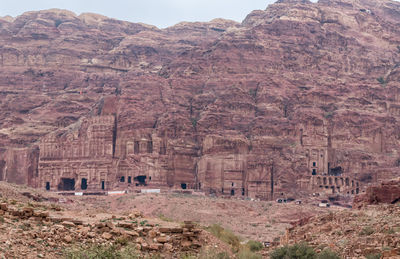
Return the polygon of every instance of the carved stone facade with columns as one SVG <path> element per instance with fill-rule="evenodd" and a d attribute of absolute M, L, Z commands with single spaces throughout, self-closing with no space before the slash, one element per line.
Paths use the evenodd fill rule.
<path fill-rule="evenodd" d="M 194 189 L 211 194 L 269 200 L 288 195 L 295 195 L 294 191 L 287 191 L 292 188 L 308 192 L 355 194 L 360 191 L 359 183 L 348 174 L 344 176 L 341 168 L 330 168 L 329 160 L 331 148 L 328 133 L 324 124 L 320 127 L 308 126 L 301 128 L 298 143 L 290 144 L 280 143 L 270 138 L 257 138 L 250 141 L 242 138 L 228 138 L 218 135 L 209 135 L 202 139 L 201 150 L 193 143 L 174 141 L 158 134 L 155 129 L 141 129 L 119 128 L 114 115 L 103 115 L 84 118 L 62 131 L 51 133 L 41 140 L 39 147 L 39 161 L 37 181 L 37 187 L 57 191 L 96 191 L 129 189 L 149 187 L 184 189 Z"/>

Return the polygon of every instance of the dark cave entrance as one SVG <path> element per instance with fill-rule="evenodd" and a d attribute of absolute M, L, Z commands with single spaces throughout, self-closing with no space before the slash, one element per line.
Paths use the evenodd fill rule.
<path fill-rule="evenodd" d="M 145 187 L 146 183 L 146 176 L 144 175 L 140 175 L 136 177 L 134 177 L 134 181 L 137 181 L 136 186 L 144 185 Z"/>
<path fill-rule="evenodd" d="M 71 178 L 61 178 L 61 181 L 58 187 L 60 187 L 57 189 L 65 191 L 70 191 L 75 190 L 75 179 Z"/>
<path fill-rule="evenodd" d="M 103 181 L 105 180 L 101 181 L 101 189 L 104 190 L 105 188 L 105 181 Z"/>
<path fill-rule="evenodd" d="M 234 196 L 235 194 L 235 192 L 232 188 L 231 192 L 231 196 Z"/>
<path fill-rule="evenodd" d="M 82 190 L 86 190 L 87 188 L 87 179 L 86 178 L 82 178 L 81 181 L 81 188 Z"/>
<path fill-rule="evenodd" d="M 187 189 L 187 184 L 185 183 L 181 183 L 181 188 L 183 189 Z"/>
<path fill-rule="evenodd" d="M 343 171 L 342 167 L 338 166 L 339 167 L 332 168 L 330 169 L 329 174 L 330 175 L 336 176 L 340 176 L 343 172 Z"/>
<path fill-rule="evenodd" d="M 49 191 L 50 189 L 50 182 L 46 182 L 46 190 Z"/>
<path fill-rule="evenodd" d="M 400 202 L 400 197 L 396 199 L 391 202 L 391 204 L 395 204 L 399 202 Z"/>

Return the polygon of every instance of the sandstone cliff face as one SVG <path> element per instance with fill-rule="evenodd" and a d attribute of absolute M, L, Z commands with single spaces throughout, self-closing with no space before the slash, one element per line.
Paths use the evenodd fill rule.
<path fill-rule="evenodd" d="M 400 178 L 393 180 L 381 183 L 378 185 L 369 186 L 366 190 L 366 193 L 359 195 L 354 198 L 353 207 L 357 208 L 361 208 L 367 205 L 383 203 L 390 204 L 395 204 L 400 202 Z"/>
<path fill-rule="evenodd" d="M 25 170 L 21 170 L 22 178 L 44 189 L 48 181 L 52 189 L 59 185 L 62 178 L 74 179 L 79 190 L 83 178 L 88 180 L 90 189 L 124 187 L 130 178 L 132 183 L 142 184 L 139 177 L 146 177 L 146 185 L 195 188 L 218 194 L 241 195 L 268 199 L 276 196 L 304 192 L 332 192 L 357 193 L 367 183 L 392 178 L 399 175 L 400 63 L 400 3 L 391 1 L 360 1 L 350 0 L 309 2 L 281 0 L 264 10 L 253 11 L 241 24 L 219 19 L 206 23 L 184 23 L 162 30 L 147 25 L 124 22 L 93 14 L 76 15 L 68 11 L 54 10 L 26 13 L 14 19 L 0 19 L 0 123 L 1 145 L 4 149 L 40 147 L 39 176 L 34 182 Z M 3 179 L 10 180 L 6 156 L 0 153 Z M 93 128 L 100 134 L 89 138 Z"/>

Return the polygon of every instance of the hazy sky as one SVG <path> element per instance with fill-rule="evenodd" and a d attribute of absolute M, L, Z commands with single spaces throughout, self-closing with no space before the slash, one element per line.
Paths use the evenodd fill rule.
<path fill-rule="evenodd" d="M 267 5 L 274 2 L 274 0 L 0 0 L 0 16 L 10 15 L 15 17 L 26 11 L 39 10 L 54 8 L 67 9 L 79 14 L 83 12 L 90 12 L 102 14 L 109 17 L 135 22 L 142 22 L 158 26 L 162 28 L 173 25 L 182 21 L 208 21 L 217 18 L 223 18 L 235 20 L 240 22 L 245 18 L 247 14 L 256 9 L 266 9 Z"/>

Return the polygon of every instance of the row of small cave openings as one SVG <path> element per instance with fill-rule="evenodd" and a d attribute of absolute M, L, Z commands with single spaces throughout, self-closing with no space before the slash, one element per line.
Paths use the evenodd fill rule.
<path fill-rule="evenodd" d="M 146 178 L 147 180 L 147 176 L 145 175 L 139 175 L 135 177 L 133 177 L 133 182 L 132 180 L 132 176 L 126 176 L 128 177 L 123 176 L 119 177 L 119 182 L 124 183 L 132 184 L 133 183 L 137 186 L 145 186 L 147 185 Z M 149 181 L 153 180 L 152 179 L 151 175 L 150 177 L 149 175 Z"/>
<path fill-rule="evenodd" d="M 57 189 L 60 191 L 73 191 L 75 190 L 76 182 L 74 178 L 62 178 L 61 177 L 60 182 L 57 186 Z M 87 190 L 88 186 L 88 180 L 85 178 L 81 178 L 80 189 L 83 190 Z M 106 184 L 105 180 L 101 180 L 100 182 L 100 186 L 102 190 L 105 190 L 106 188 Z M 45 189 L 49 191 L 51 188 L 51 183 L 48 181 L 47 180 L 45 187 Z"/>
<path fill-rule="evenodd" d="M 346 186 L 350 187 L 350 180 L 347 176 L 347 178 L 339 177 L 341 178 L 335 177 L 333 181 L 332 177 L 317 177 L 317 184 L 320 185 L 327 185 Z M 353 186 L 359 187 L 359 182 L 352 180 L 351 181 L 351 187 L 355 187 Z M 322 178 L 322 182 L 321 180 Z"/>
<path fill-rule="evenodd" d="M 341 193 L 341 191 L 342 191 L 340 186 L 326 186 L 320 185 L 319 188 L 322 189 L 330 189 L 332 193 Z M 359 188 L 357 187 L 354 191 L 354 189 L 350 191 L 349 189 L 347 192 L 347 194 L 359 194 Z"/>

